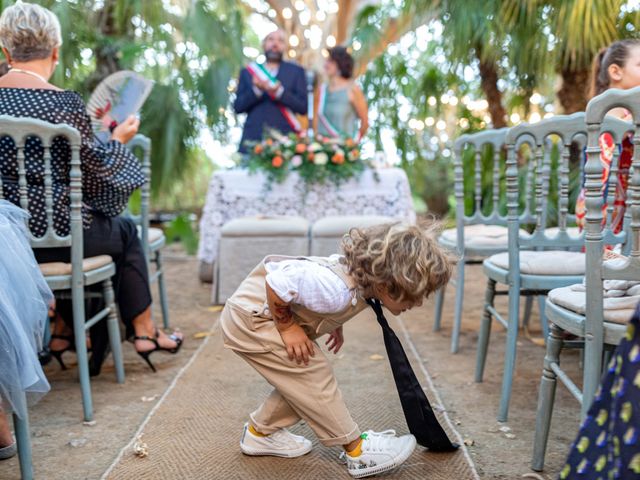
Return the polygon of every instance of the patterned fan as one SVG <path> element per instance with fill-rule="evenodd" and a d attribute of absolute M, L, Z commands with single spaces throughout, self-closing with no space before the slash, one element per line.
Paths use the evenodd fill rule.
<path fill-rule="evenodd" d="M 107 142 L 110 138 L 112 129 L 119 123 L 123 121 L 130 115 L 135 115 L 141 108 L 153 87 L 153 82 L 132 71 L 119 71 L 105 78 L 97 87 L 92 94 L 86 108 L 92 121 L 92 126 L 95 134 L 102 142 Z"/>

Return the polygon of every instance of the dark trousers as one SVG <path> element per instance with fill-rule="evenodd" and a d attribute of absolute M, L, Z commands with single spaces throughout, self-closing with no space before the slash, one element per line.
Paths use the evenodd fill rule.
<path fill-rule="evenodd" d="M 108 254 L 116 265 L 116 273 L 112 280 L 120 316 L 126 328 L 126 338 L 131 337 L 134 333 L 132 323 L 133 319 L 149 307 L 152 299 L 150 290 L 147 266 L 141 242 L 138 237 L 136 225 L 132 220 L 124 217 L 107 217 L 95 212 L 90 228 L 84 230 L 84 258 Z M 70 248 L 55 248 L 53 249 L 39 249 L 34 252 L 38 263 L 62 261 L 70 262 Z M 72 325 L 71 302 L 67 300 L 59 300 L 56 308 L 67 324 Z M 102 321 L 91 331 L 92 345 L 95 340 L 101 343 L 107 340 L 106 322 Z M 87 302 L 87 318 L 101 307 L 100 302 Z M 96 291 L 101 291 L 101 284 L 93 287 Z"/>

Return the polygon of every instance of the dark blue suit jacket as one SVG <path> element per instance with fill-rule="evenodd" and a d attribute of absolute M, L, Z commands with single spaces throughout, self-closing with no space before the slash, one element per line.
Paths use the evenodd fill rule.
<path fill-rule="evenodd" d="M 280 65 L 277 77 L 284 89 L 283 93 L 279 100 L 274 100 L 266 93 L 257 98 L 253 90 L 253 83 L 251 75 L 245 67 L 241 72 L 234 106 L 236 113 L 247 113 L 247 115 L 239 150 L 242 154 L 249 150 L 244 143 L 246 140 L 259 141 L 263 139 L 263 131 L 265 126 L 276 129 L 285 134 L 293 131 L 278 107 L 278 102 L 298 114 L 306 115 L 308 107 L 307 100 L 306 80 L 304 70 L 296 64 L 283 61 Z"/>

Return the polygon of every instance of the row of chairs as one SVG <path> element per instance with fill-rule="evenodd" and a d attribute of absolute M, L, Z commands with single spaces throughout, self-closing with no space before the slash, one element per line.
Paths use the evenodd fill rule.
<path fill-rule="evenodd" d="M 466 264 L 482 262 L 487 284 L 477 351 L 475 381 L 482 382 L 487 354 L 492 320 L 496 320 L 507 329 L 507 335 L 498 421 L 507 421 L 516 359 L 517 338 L 520 324 L 528 322 L 533 300 L 537 296 L 547 352 L 545 357 L 538 403 L 532 468 L 540 471 L 543 466 L 557 380 L 561 380 L 581 404 L 581 412 L 583 419 L 593 399 L 603 369 L 603 351 L 614 348 L 624 336 L 626 326 L 603 320 L 603 279 L 640 281 L 640 161 L 636 151 L 629 178 L 627 210 L 622 231 L 614 234 L 612 222 L 617 176 L 618 148 L 616 148 L 607 186 L 602 184 L 603 166 L 600 160 L 599 138 L 604 133 L 610 134 L 617 146 L 640 125 L 640 87 L 626 91 L 610 90 L 595 98 L 588 104 L 586 112 L 553 117 L 534 124 L 522 124 L 509 129 L 493 130 L 462 136 L 455 144 L 455 161 L 456 229 L 443 233 L 441 243 L 456 250 L 460 256 L 457 275 L 452 351 L 457 353 L 464 296 L 464 270 Z M 580 314 L 545 297 L 551 290 L 583 282 L 584 277 L 586 286 L 586 311 Z M 570 224 L 576 220 L 569 207 L 571 178 L 578 183 L 584 174 L 587 201 L 586 232 L 581 234 Z M 584 348 L 582 390 L 560 368 L 560 353 L 563 347 Z M 629 254 L 622 266 L 612 267 L 603 260 L 604 246 L 622 244 L 622 253 Z M 613 107 L 625 107 L 632 113 L 635 125 L 606 115 Z M 494 299 L 499 293 L 508 294 L 508 312 L 505 317 L 495 308 Z M 434 328 L 439 330 L 444 291 L 438 292 Z M 491 205 L 483 205 L 487 183 L 491 183 Z M 468 164 L 474 170 L 471 174 L 464 166 L 465 155 L 476 155 Z M 520 296 L 527 296 L 524 315 L 520 315 Z M 492 166 L 482 160 L 487 148 L 491 152 Z M 586 145 L 588 160 L 583 170 L 582 148 Z M 607 211 L 602 211 L 604 186 L 607 192 Z M 466 215 L 465 199 L 473 205 L 472 214 Z M 571 153 L 577 144 L 578 161 L 571 162 Z M 506 292 L 497 292 L 497 284 L 506 285 Z M 559 156 L 557 164 L 552 160 L 554 148 Z M 550 202 L 553 191 L 557 196 L 557 205 Z M 565 331 L 578 338 L 569 341 Z M 634 145 L 640 143 L 636 135 Z"/>
<path fill-rule="evenodd" d="M 44 166 L 44 200 L 47 229 L 44 235 L 37 237 L 30 233 L 30 242 L 33 248 L 45 248 L 68 247 L 71 252 L 71 263 L 41 263 L 40 268 L 49 286 L 56 294 L 57 298 L 70 298 L 72 303 L 73 325 L 78 363 L 79 382 L 81 387 L 84 421 L 93 421 L 93 409 L 86 341 L 86 331 L 102 320 L 107 321 L 110 345 L 114 360 L 117 383 L 124 383 L 125 379 L 118 315 L 111 278 L 115 273 L 115 265 L 108 255 L 89 258 L 83 257 L 82 183 L 80 151 L 81 145 L 81 135 L 76 129 L 64 124 L 52 124 L 35 119 L 0 116 L 0 137 L 10 137 L 15 145 L 18 164 L 18 186 L 21 208 L 29 212 L 28 186 L 34 179 L 27 173 L 32 169 L 24 155 L 25 144 L 29 138 L 39 138 L 44 156 L 38 160 Z M 161 229 L 149 228 L 150 167 L 151 141 L 146 137 L 137 134 L 128 145 L 130 149 L 138 154 L 147 181 L 141 189 L 141 214 L 135 217 L 148 263 L 154 263 L 156 267 L 149 280 L 158 282 L 164 327 L 169 328 L 168 304 L 164 281 L 161 250 L 166 241 Z M 51 146 L 57 137 L 64 137 L 70 146 L 70 233 L 65 236 L 58 235 L 54 229 L 53 188 Z M 33 478 L 28 418 L 13 417 L 22 478 L 28 479 Z M 85 317 L 85 300 L 93 294 L 85 289 L 93 285 L 101 285 L 104 308 L 90 319 Z M 0 179 L 0 198 L 4 198 L 1 177 Z"/>

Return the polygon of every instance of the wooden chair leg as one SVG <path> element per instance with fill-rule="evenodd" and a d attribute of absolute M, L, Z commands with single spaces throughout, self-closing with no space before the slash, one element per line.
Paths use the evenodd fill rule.
<path fill-rule="evenodd" d="M 111 278 L 103 281 L 103 290 L 105 305 L 110 311 L 106 319 L 110 345 L 114 361 L 117 382 L 122 384 L 125 380 L 125 376 L 118 319 L 117 310 Z"/>
<path fill-rule="evenodd" d="M 461 259 L 458 264 L 458 269 L 456 282 L 455 301 L 454 319 L 451 346 L 451 352 L 455 354 L 458 352 L 459 346 L 459 338 L 461 329 L 462 313 L 464 293 L 465 262 L 462 258 Z"/>
<path fill-rule="evenodd" d="M 544 467 L 544 462 L 554 403 L 557 381 L 556 375 L 552 369 L 551 365 L 559 365 L 560 354 L 562 347 L 562 330 L 552 324 L 548 339 L 543 371 L 540 386 L 536 418 L 535 435 L 531 468 L 536 471 L 542 471 Z"/>
<path fill-rule="evenodd" d="M 163 328 L 168 329 L 170 325 L 169 314 L 168 299 L 164 279 L 164 274 L 161 255 L 161 252 L 158 250 L 155 254 L 155 261 L 157 272 L 158 285 L 163 321 Z"/>
<path fill-rule="evenodd" d="M 24 409 L 25 413 L 25 418 L 19 418 L 14 412 L 13 417 L 14 428 L 17 445 L 21 475 L 22 480 L 33 480 L 32 452 L 29 423 L 26 398 L 23 393 L 19 400 L 22 404 L 20 409 Z"/>
<path fill-rule="evenodd" d="M 435 305 L 434 320 L 433 331 L 436 332 L 441 330 L 441 320 L 444 301 L 446 286 L 444 286 L 436 291 L 435 300 Z"/>
<path fill-rule="evenodd" d="M 492 315 L 488 308 L 489 306 L 493 307 L 494 303 L 496 285 L 496 281 L 488 278 L 485 294 L 485 303 L 478 341 L 475 377 L 475 382 L 482 382 L 486 359 L 490 335 L 492 319 Z"/>
<path fill-rule="evenodd" d="M 545 311 L 546 305 L 546 295 L 538 295 L 538 302 L 540 322 L 542 331 L 543 337 L 546 343 L 549 334 L 549 323 L 546 317 Z"/>
<path fill-rule="evenodd" d="M 528 295 L 525 299 L 525 303 L 523 321 L 523 328 L 527 328 L 529 324 L 533 306 L 533 296 Z"/>
<path fill-rule="evenodd" d="M 93 421 L 93 411 L 89 369 L 86 340 L 85 310 L 84 297 L 84 285 L 74 285 L 72 289 L 72 302 L 75 342 L 78 367 L 78 373 L 81 391 L 83 406 L 84 421 Z"/>
<path fill-rule="evenodd" d="M 509 300 L 507 337 L 505 349 L 505 356 L 500 404 L 497 418 L 499 422 L 506 422 L 508 418 L 508 411 L 511 397 L 512 385 L 515 368 L 518 332 L 519 328 L 520 300 L 520 287 L 519 282 L 514 282 L 509 289 Z"/>

